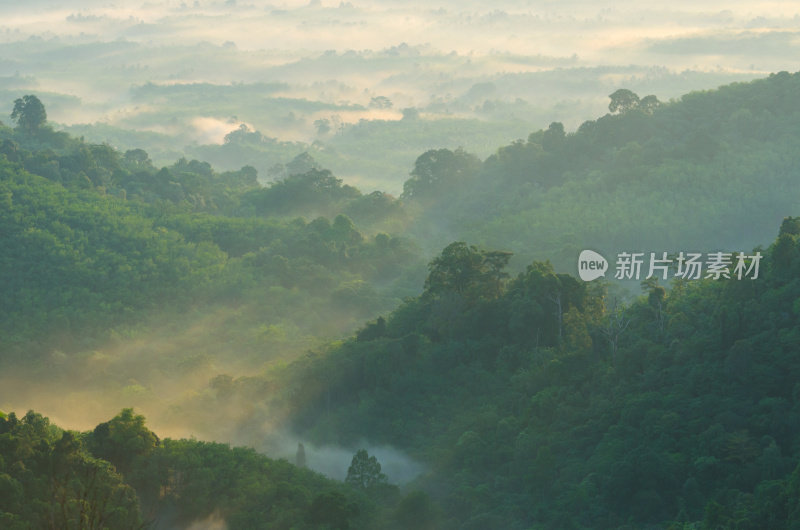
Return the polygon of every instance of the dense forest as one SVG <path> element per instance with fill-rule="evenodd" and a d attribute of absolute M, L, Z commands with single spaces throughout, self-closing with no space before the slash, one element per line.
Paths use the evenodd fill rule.
<path fill-rule="evenodd" d="M 280 178 L 264 186 L 253 166 L 218 172 L 207 162 L 182 158 L 159 169 L 142 149 L 119 150 L 53 130 L 38 96 L 17 99 L 9 126 L 0 125 L 0 230 L 4 247 L 0 269 L 0 385 L 20 394 L 0 398 L 0 523 L 7 528 L 186 528 L 199 521 L 218 521 L 230 528 L 687 528 L 786 529 L 798 526 L 800 391 L 795 355 L 800 334 L 800 204 L 796 197 L 799 74 L 783 73 L 666 102 L 623 89 L 612 94 L 608 114 L 569 133 L 557 122 L 482 159 L 462 149 L 432 149 L 419 155 L 399 198 L 379 191 L 363 194 L 304 153 L 287 160 Z M 645 280 L 634 291 L 611 280 L 582 281 L 573 276 L 578 251 L 751 251 L 755 246 L 764 256 L 757 279 Z M 306 470 L 305 448 L 345 447 L 349 464 L 344 482 Z M 392 446 L 422 470 L 401 481 L 376 459 L 372 446 Z M 6 403 L 42 403 L 46 394 L 57 413 L 37 412 L 9 411 Z M 258 133 L 242 127 L 228 143 L 266 142 Z M 83 416 L 78 430 L 60 421 Z M 188 431 L 215 442 L 182 437 Z"/>
<path fill-rule="evenodd" d="M 306 389 L 291 414 L 296 428 L 314 438 L 354 441 L 365 431 L 379 440 L 391 440 L 430 464 L 429 486 L 450 519 L 442 528 L 638 528 L 789 528 L 797 522 L 796 484 L 799 471 L 796 439 L 800 416 L 797 398 L 798 235 L 798 219 L 786 218 L 776 242 L 768 249 L 769 261 L 759 280 L 687 280 L 674 283 L 668 292 L 655 281 L 643 282 L 643 294 L 626 307 L 616 303 L 602 284 L 585 284 L 569 275 L 555 273 L 548 263 L 535 262 L 516 277 L 504 279 L 502 265 L 508 256 L 454 243 L 432 262 L 425 291 L 387 316 L 365 326 L 352 340 L 296 367 L 291 383 Z"/>
<path fill-rule="evenodd" d="M 119 324 L 128 323 L 157 308 L 181 309 L 193 304 L 224 300 L 246 303 L 269 291 L 273 304 L 288 306 L 306 301 L 291 297 L 298 290 L 315 302 L 304 308 L 312 313 L 327 311 L 326 300 L 355 307 L 358 319 L 381 307 L 391 307 L 398 293 L 409 292 L 410 287 L 391 286 L 415 262 L 416 250 L 410 241 L 378 231 L 383 225 L 403 227 L 403 212 L 397 200 L 378 192 L 365 195 L 300 157 L 296 164 L 301 170 L 268 188 L 258 185 L 254 168 L 244 167 L 238 172 L 217 173 L 205 162 L 183 160 L 157 170 L 142 149 L 120 153 L 109 146 L 88 144 L 42 125 L 32 129 L 0 127 L 4 247 L 2 273 L 4 347 L 22 344 L 28 356 L 34 343 L 42 341 L 41 348 L 52 347 L 51 337 L 68 350 L 83 347 L 77 337 L 93 337 Z M 326 330 L 322 316 L 307 323 L 315 330 Z M 370 228 L 361 232 L 352 220 Z M 347 299 L 356 296 L 358 305 Z"/>
<path fill-rule="evenodd" d="M 570 270 L 581 249 L 654 251 L 686 249 L 748 249 L 770 241 L 781 218 L 797 212 L 796 169 L 800 163 L 796 146 L 800 138 L 797 98 L 800 76 L 784 72 L 750 83 L 738 83 L 710 91 L 689 93 L 674 101 L 662 103 L 653 95 L 640 97 L 623 89 L 612 98 L 609 114 L 583 123 L 570 134 L 559 121 L 501 149 L 482 162 L 466 151 L 433 150 L 418 158 L 401 196 L 409 206 L 422 210 L 416 230 L 423 235 L 438 230 L 434 248 L 441 248 L 453 240 L 467 240 L 486 246 L 511 248 L 521 256 L 520 269 L 533 260 L 550 260 L 561 270 Z"/>
<path fill-rule="evenodd" d="M 111 420 L 100 424 L 94 430 L 81 433 L 62 429 L 32 411 L 20 419 L 13 414 L 0 414 L 0 521 L 6 529 L 48 528 L 137 529 L 143 528 L 212 527 L 225 520 L 232 528 L 328 528 L 373 527 L 381 516 L 388 523 L 412 516 L 420 493 L 400 498 L 397 488 L 387 484 L 375 459 L 363 451 L 354 455 L 345 484 L 331 480 L 305 468 L 301 461 L 272 460 L 249 449 L 193 440 L 162 440 L 145 426 L 144 417 L 125 409 Z"/>

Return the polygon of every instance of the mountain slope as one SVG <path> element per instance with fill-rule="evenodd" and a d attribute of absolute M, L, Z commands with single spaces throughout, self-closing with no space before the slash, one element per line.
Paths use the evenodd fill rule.
<path fill-rule="evenodd" d="M 292 413 L 295 428 L 314 440 L 347 444 L 364 436 L 376 443 L 395 443 L 429 465 L 429 475 L 421 480 L 450 516 L 447 528 L 678 528 L 693 521 L 700 528 L 793 528 L 800 514 L 794 493 L 798 481 L 800 409 L 798 378 L 800 238 L 797 219 L 786 219 L 776 242 L 765 253 L 758 279 L 677 280 L 668 292 L 653 282 L 644 283 L 644 295 L 625 307 L 601 285 L 554 273 L 548 264 L 533 263 L 525 272 L 502 284 L 485 259 L 491 254 L 459 244 L 450 245 L 432 264 L 425 292 L 383 319 L 368 325 L 354 339 L 296 367 L 286 385 L 304 389 Z M 449 282 L 432 281 L 444 274 Z"/>

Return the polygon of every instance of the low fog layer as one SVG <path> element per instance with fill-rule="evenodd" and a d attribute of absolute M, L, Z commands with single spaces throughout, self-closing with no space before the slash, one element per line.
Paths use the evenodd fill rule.
<path fill-rule="evenodd" d="M 266 180 L 268 168 L 314 148 L 323 164 L 349 182 L 398 193 L 416 155 L 425 149 L 460 146 L 485 158 L 496 148 L 560 120 L 569 130 L 606 112 L 607 95 L 621 86 L 666 100 L 686 92 L 759 77 L 774 71 L 800 69 L 797 35 L 800 17 L 797 5 L 786 1 L 755 5 L 743 2 L 679 2 L 655 10 L 619 2 L 600 7 L 591 2 L 504 2 L 488 7 L 483 3 L 327 2 L 323 1 L 270 3 L 231 1 L 151 2 L 135 7 L 97 1 L 60 3 L 56 8 L 40 1 L 5 7 L 0 27 L 0 100 L 10 113 L 11 100 L 34 91 L 47 103 L 50 120 L 65 125 L 84 124 L 72 131 L 94 142 L 108 142 L 120 148 L 144 147 L 159 165 L 183 156 L 210 160 L 226 170 L 252 164 Z M 244 124 L 268 138 L 297 143 L 278 152 L 216 156 L 197 146 L 224 144 L 225 136 Z M 364 143 L 356 127 L 365 122 L 383 123 L 382 149 Z M 427 124 L 444 119 L 469 120 L 456 126 L 415 127 L 410 117 Z M 360 131 L 375 138 L 376 130 Z"/>
<path fill-rule="evenodd" d="M 120 39 L 154 45 L 186 45 L 204 41 L 220 45 L 227 43 L 244 50 L 274 49 L 308 51 L 381 49 L 404 41 L 412 45 L 427 44 L 437 49 L 468 54 L 509 53 L 524 55 L 577 55 L 593 62 L 624 63 L 634 62 L 653 63 L 656 54 L 680 53 L 684 58 L 675 57 L 664 62 L 676 68 L 717 66 L 708 57 L 724 57 L 719 66 L 749 68 L 751 64 L 731 62 L 732 55 L 745 55 L 765 61 L 779 61 L 774 55 L 765 56 L 757 44 L 766 32 L 778 34 L 797 31 L 797 4 L 789 1 L 764 3 L 707 1 L 703 2 L 678 1 L 656 9 L 623 2 L 598 3 L 587 1 L 550 2 L 544 1 L 504 1 L 487 6 L 484 2 L 346 2 L 313 0 L 275 3 L 242 0 L 214 1 L 151 1 L 135 7 L 99 1 L 61 2 L 54 8 L 50 2 L 34 2 L 4 7 L 3 40 L 14 41 L 33 35 L 110 41 Z M 742 46 L 735 43 L 748 35 L 756 46 Z M 704 38 L 718 44 L 712 48 L 703 45 Z M 785 49 L 783 57 L 791 57 L 791 50 Z"/>
<path fill-rule="evenodd" d="M 316 445 L 303 440 L 292 434 L 281 431 L 268 434 L 267 439 L 260 444 L 254 444 L 256 448 L 271 456 L 283 458 L 291 462 L 296 462 L 298 443 L 302 443 L 304 449 L 306 466 L 331 478 L 343 481 L 346 477 L 354 455 L 359 449 L 366 449 L 370 456 L 375 456 L 381 466 L 381 472 L 387 476 L 388 482 L 392 484 L 403 485 L 418 477 L 424 470 L 423 466 L 402 452 L 395 448 L 383 445 L 374 445 L 365 439 L 351 448 L 333 445 Z"/>

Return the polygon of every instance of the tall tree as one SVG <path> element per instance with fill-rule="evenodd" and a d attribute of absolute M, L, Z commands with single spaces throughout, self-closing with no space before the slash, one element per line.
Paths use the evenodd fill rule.
<path fill-rule="evenodd" d="M 611 113 L 618 113 L 622 114 L 638 107 L 640 102 L 639 96 L 630 90 L 626 89 L 619 89 L 608 96 L 612 99 L 609 104 L 609 109 Z"/>
<path fill-rule="evenodd" d="M 435 258 L 429 265 L 430 273 L 425 283 L 425 291 L 427 295 L 435 295 L 447 292 L 453 292 L 468 298 L 484 297 L 493 298 L 499 296 L 502 291 L 503 281 L 509 276 L 504 270 L 512 254 L 504 251 L 486 251 L 462 242 L 454 242 L 447 246 L 439 257 Z"/>
<path fill-rule="evenodd" d="M 305 451 L 303 443 L 298 443 L 296 454 L 295 461 L 296 466 L 303 468 L 307 467 L 307 463 Z"/>
<path fill-rule="evenodd" d="M 90 439 L 90 448 L 94 455 L 109 461 L 122 473 L 126 473 L 130 471 L 136 458 L 142 456 L 146 456 L 153 452 L 159 444 L 159 439 L 153 432 L 146 428 L 144 416 L 135 414 L 132 408 L 126 408 L 111 420 L 100 424 L 95 428 Z"/>
<path fill-rule="evenodd" d="M 653 114 L 654 110 L 661 106 L 661 103 L 655 95 L 648 95 L 641 99 L 638 106 L 639 109 L 648 114 Z"/>
<path fill-rule="evenodd" d="M 563 124 L 559 122 L 552 122 L 547 130 L 543 132 L 542 141 L 542 147 L 547 151 L 552 152 L 556 152 L 565 144 L 566 134 Z"/>
<path fill-rule="evenodd" d="M 354 455 L 345 480 L 346 483 L 362 489 L 369 489 L 379 485 L 388 483 L 386 475 L 381 472 L 381 466 L 375 456 L 370 456 L 365 449 L 361 449 Z"/>
<path fill-rule="evenodd" d="M 459 148 L 454 151 L 447 149 L 430 150 L 418 157 L 411 173 L 411 178 L 405 182 L 402 198 L 407 199 L 434 199 L 443 194 L 450 195 L 454 188 L 468 183 L 477 175 L 481 165 L 480 160 L 474 155 L 470 154 Z"/>
<path fill-rule="evenodd" d="M 46 122 L 47 117 L 44 105 L 35 95 L 26 95 L 14 101 L 14 107 L 10 118 L 15 121 L 19 130 L 31 133 L 37 132 Z"/>

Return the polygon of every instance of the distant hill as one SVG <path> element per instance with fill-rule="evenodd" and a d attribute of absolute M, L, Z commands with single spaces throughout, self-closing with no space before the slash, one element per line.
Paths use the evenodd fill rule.
<path fill-rule="evenodd" d="M 531 259 L 550 260 L 560 270 L 574 270 L 578 252 L 585 247 L 614 254 L 622 251 L 745 250 L 770 239 L 779 220 L 800 210 L 800 198 L 795 194 L 800 178 L 800 75 L 782 72 L 757 81 L 733 84 L 714 90 L 690 93 L 674 101 L 660 103 L 652 96 L 640 98 L 643 103 L 617 107 L 616 112 L 582 124 L 576 131 L 566 133 L 559 122 L 531 134 L 527 140 L 506 145 L 480 164 L 466 164 L 467 153 L 433 150 L 418 159 L 402 198 L 422 209 L 414 231 L 429 238 L 431 248 L 440 248 L 456 238 L 516 252 L 518 269 Z M 441 155 L 432 162 L 430 153 Z"/>

